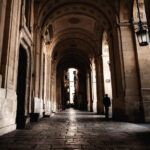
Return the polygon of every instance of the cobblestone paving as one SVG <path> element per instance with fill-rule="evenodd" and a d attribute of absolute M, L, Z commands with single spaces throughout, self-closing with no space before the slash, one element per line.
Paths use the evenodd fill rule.
<path fill-rule="evenodd" d="M 77 111 L 72 109 L 67 110 L 56 114 L 50 118 L 45 118 L 36 123 L 32 123 L 25 128 L 27 129 L 21 130 L 17 130 L 15 131 L 0 137 L 0 150 L 53 150 L 57 149 L 62 150 L 121 150 L 150 150 L 150 124 L 141 124 L 127 123 L 121 122 L 107 121 L 101 116 L 94 114 L 95 113 Z"/>

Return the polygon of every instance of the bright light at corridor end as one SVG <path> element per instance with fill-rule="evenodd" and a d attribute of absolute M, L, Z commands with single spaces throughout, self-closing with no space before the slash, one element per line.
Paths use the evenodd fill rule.
<path fill-rule="evenodd" d="M 77 70 L 73 68 L 71 68 L 67 71 L 69 71 L 69 81 L 70 95 L 70 104 L 73 104 L 74 102 L 73 97 L 74 99 L 75 89 L 75 85 L 74 76 L 74 72 Z"/>

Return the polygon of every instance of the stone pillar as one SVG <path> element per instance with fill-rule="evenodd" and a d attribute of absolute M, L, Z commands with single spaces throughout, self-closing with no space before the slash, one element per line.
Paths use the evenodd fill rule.
<path fill-rule="evenodd" d="M 141 45 L 140 47 L 136 36 L 135 34 L 136 51 L 136 57 L 138 64 L 137 63 L 138 67 L 139 77 L 141 98 L 139 103 L 140 105 L 140 109 L 143 114 L 144 114 L 144 118 L 143 118 L 146 122 L 150 122 L 150 68 L 149 70 L 150 66 L 150 48 L 149 44 L 148 46 L 141 47 Z M 134 22 L 134 26 L 135 30 L 137 28 L 137 24 L 135 23 Z"/>
<path fill-rule="evenodd" d="M 1 32 L 0 37 L 0 67 L 1 65 L 1 58 L 2 52 L 3 40 L 4 30 L 5 20 L 6 8 L 7 0 L 1 0 L 0 3 L 0 34 Z M 1 71 L 0 72 L 0 89 L 2 85 L 2 78 Z M 0 69 L 1 70 L 1 67 Z"/>
<path fill-rule="evenodd" d="M 19 0 L 1 0 L 0 3 L 0 29 L 1 33 L 0 38 L 0 73 L 1 75 L 2 73 L 3 79 L 0 75 L 0 81 L 2 79 L 3 85 L 1 86 L 0 87 L 0 135 L 4 134 L 13 130 L 16 128 L 16 115 L 17 105 L 16 84 L 16 80 L 17 66 L 18 60 L 17 58 L 19 46 L 19 31 L 20 19 L 21 1 Z"/>
<path fill-rule="evenodd" d="M 50 93 L 51 107 L 51 111 L 54 112 L 54 106 L 53 93 L 54 92 L 53 85 L 53 81 L 54 83 L 53 79 L 53 75 L 51 73 L 51 83 L 50 90 L 51 92 Z"/>
<path fill-rule="evenodd" d="M 36 44 L 34 48 L 35 52 L 35 59 L 36 57 L 35 62 L 35 97 L 39 97 L 39 90 L 40 92 L 39 87 L 39 79 L 40 75 L 39 77 L 40 73 L 40 69 L 39 71 L 40 67 L 40 60 L 39 62 L 40 58 L 40 53 L 41 43 L 40 45 L 41 41 L 41 37 L 39 29 L 40 30 L 37 26 L 35 32 L 35 34 L 36 34 L 34 38 L 36 39 L 34 40 Z"/>
<path fill-rule="evenodd" d="M 47 51 L 46 60 L 46 73 L 45 80 L 46 78 L 45 87 L 46 85 L 45 90 L 46 90 L 45 93 L 45 113 L 46 115 L 50 115 L 52 110 L 51 111 L 52 107 L 51 109 L 52 102 L 51 97 L 51 81 L 52 83 L 51 78 L 51 58 L 49 54 L 48 53 Z M 47 46 L 47 50 L 49 50 L 49 46 Z"/>
<path fill-rule="evenodd" d="M 62 99 L 61 95 L 62 97 L 61 90 L 62 92 L 61 86 L 62 88 L 61 83 L 61 82 L 63 75 L 63 69 L 62 71 L 63 67 L 61 66 L 60 65 L 57 69 L 56 76 L 56 98 L 57 110 L 61 109 Z"/>
<path fill-rule="evenodd" d="M 39 85 L 40 83 L 39 88 L 39 97 L 42 101 L 43 99 L 43 87 L 44 89 L 43 84 L 43 68 L 44 70 L 43 66 L 43 62 L 44 58 L 43 60 L 44 53 L 43 55 L 44 46 L 44 42 L 42 38 L 41 46 L 40 55 L 40 61 L 39 59 L 40 62 L 39 67 L 40 67 L 39 71 L 40 69 L 40 81 Z"/>
<path fill-rule="evenodd" d="M 110 68 L 112 83 L 112 98 L 113 96 L 112 103 L 112 107 L 113 113 L 112 115 L 113 119 L 118 120 L 125 120 L 125 112 L 124 95 L 124 80 L 123 61 L 122 52 L 122 48 L 121 44 L 122 44 L 121 40 L 120 36 L 121 37 L 119 28 L 112 28 L 114 29 L 108 32 L 107 33 L 109 49 L 110 59 Z"/>
<path fill-rule="evenodd" d="M 31 17 L 30 17 L 31 19 L 30 24 L 31 34 L 33 37 L 34 24 L 34 0 L 31 0 Z"/>
<path fill-rule="evenodd" d="M 95 58 L 93 58 L 92 61 L 92 94 L 93 108 L 93 112 L 97 112 L 97 88 L 96 75 L 96 69 L 95 62 Z"/>
<path fill-rule="evenodd" d="M 43 115 L 43 102 L 40 98 L 40 81 L 41 69 L 40 71 L 41 63 L 41 52 L 42 44 L 41 33 L 40 28 L 36 25 L 35 24 L 34 33 L 35 33 L 34 36 L 34 41 L 36 44 L 34 48 L 35 56 L 34 55 L 35 59 L 35 64 L 34 62 L 35 66 L 35 85 L 34 100 L 34 113 L 39 113 L 41 118 Z"/>
<path fill-rule="evenodd" d="M 89 76 L 89 89 L 90 95 L 89 93 L 90 97 L 90 111 L 93 112 L 93 105 L 92 92 L 92 82 L 91 75 L 91 71 L 90 69 Z"/>
<path fill-rule="evenodd" d="M 97 88 L 97 111 L 99 114 L 103 114 L 104 112 L 103 99 L 104 93 L 104 89 L 103 74 L 102 60 L 102 56 L 98 56 L 98 58 L 97 56 L 95 60 L 96 64 L 96 74 Z"/>
<path fill-rule="evenodd" d="M 54 107 L 53 94 L 54 91 L 53 86 L 53 80 L 54 76 L 53 78 L 53 72 L 51 71 L 50 74 L 50 96 L 51 108 L 51 112 L 54 112 Z M 52 71 L 53 69 L 53 64 L 54 66 L 53 61 L 51 58 L 51 69 Z"/>
<path fill-rule="evenodd" d="M 86 86 L 87 84 L 87 99 L 88 104 L 87 108 L 88 106 L 88 111 L 91 111 L 91 95 L 90 82 L 90 76 L 88 72 L 87 74 L 87 78 L 86 76 L 87 80 L 86 82 L 87 82 Z"/>
<path fill-rule="evenodd" d="M 58 107 L 57 106 L 57 102 L 56 95 L 57 91 L 56 82 L 56 72 L 55 70 L 54 74 L 53 78 L 54 76 L 53 81 L 53 94 L 52 92 L 53 96 L 53 107 L 54 105 L 53 109 L 55 113 L 56 112 Z"/>
<path fill-rule="evenodd" d="M 15 82 L 14 84 L 15 78 L 15 71 L 16 67 L 15 65 L 17 60 L 15 59 L 16 57 L 16 51 L 18 50 L 19 34 L 20 13 L 21 4 L 20 1 L 11 1 L 9 0 L 6 6 L 5 26 L 4 31 L 2 53 L 1 58 L 2 56 L 1 63 L 1 71 L 3 78 L 3 88 L 8 88 L 14 89 L 15 87 Z"/>
<path fill-rule="evenodd" d="M 3 40 L 4 30 L 5 20 L 6 8 L 7 0 L 1 0 L 0 3 L 0 34 L 1 32 L 0 37 L 0 65 L 1 63 L 1 58 L 2 50 Z"/>
<path fill-rule="evenodd" d="M 57 61 L 53 60 L 51 62 L 52 66 L 51 64 L 52 68 L 53 69 L 50 69 L 54 71 L 51 71 L 51 91 L 50 94 L 51 92 L 50 98 L 51 96 L 51 105 L 52 109 L 51 107 L 52 111 L 52 112 L 56 112 L 56 91 L 57 93 L 56 88 L 56 62 Z"/>
<path fill-rule="evenodd" d="M 40 79 L 39 84 L 39 98 L 41 102 L 41 110 L 42 114 L 44 111 L 44 103 L 43 94 L 43 90 L 44 86 L 43 85 L 44 81 L 43 80 L 44 76 L 43 71 L 44 71 L 44 67 L 43 64 L 44 66 L 43 62 L 44 58 L 43 59 L 44 55 L 44 41 L 42 37 L 41 42 L 41 48 L 40 52 L 39 67 L 39 81 Z"/>
<path fill-rule="evenodd" d="M 124 106 L 124 110 L 121 111 L 124 111 L 125 119 L 129 121 L 140 121 L 141 119 L 141 113 L 142 113 L 140 109 L 140 99 L 141 99 L 140 95 L 139 86 L 140 88 L 138 75 L 137 68 L 137 63 L 135 50 L 133 38 L 133 30 L 130 23 L 127 23 L 123 22 L 121 23 L 120 24 L 120 33 L 121 41 L 120 39 L 121 45 L 121 55 L 116 59 L 122 59 L 121 67 L 122 69 L 122 77 L 121 75 L 122 80 L 122 84 L 124 93 L 122 93 L 124 102 L 122 103 Z M 119 89 L 119 86 L 118 87 Z"/>

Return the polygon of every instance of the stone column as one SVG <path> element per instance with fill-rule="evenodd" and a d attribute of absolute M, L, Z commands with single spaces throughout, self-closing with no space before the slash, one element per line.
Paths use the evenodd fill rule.
<path fill-rule="evenodd" d="M 19 46 L 18 40 L 19 42 L 19 31 L 20 15 L 20 11 L 21 5 L 20 1 L 17 0 L 15 1 L 12 0 L 12 1 L 9 0 L 6 6 L 5 26 L 4 31 L 3 41 L 3 45 L 2 49 L 3 49 L 1 57 L 2 57 L 1 62 L 1 72 L 3 76 L 3 88 L 7 88 L 9 87 L 11 89 L 15 89 L 15 73 L 16 65 L 15 67 L 16 59 L 16 54 Z"/>
<path fill-rule="evenodd" d="M 122 44 L 121 37 L 120 33 L 119 26 L 118 27 L 114 27 L 113 30 L 112 30 L 108 32 L 107 33 L 109 49 L 110 59 L 110 68 L 112 83 L 112 96 L 113 98 L 112 103 L 113 115 L 113 119 L 118 120 L 125 120 L 125 112 L 124 95 L 124 73 L 123 69 L 124 69 L 123 65 L 122 48 Z"/>
<path fill-rule="evenodd" d="M 50 95 L 51 97 L 51 58 L 49 54 L 47 53 L 49 52 L 47 52 L 46 57 L 46 70 L 45 74 L 46 72 L 45 81 L 45 113 L 46 115 L 50 115 L 51 113 L 51 103 L 52 103 L 51 99 Z M 49 45 L 47 45 L 47 51 L 50 50 L 49 49 Z"/>
<path fill-rule="evenodd" d="M 4 30 L 5 20 L 6 8 L 7 0 L 1 0 L 0 3 L 0 34 L 1 32 L 0 37 L 0 65 L 1 63 L 1 58 L 2 50 L 3 40 Z"/>
<path fill-rule="evenodd" d="M 95 58 L 93 58 L 92 61 L 92 94 L 93 108 L 93 112 L 97 112 L 97 88 L 96 75 L 96 69 L 95 62 Z"/>
<path fill-rule="evenodd" d="M 0 131 L 0 135 L 4 134 L 13 130 L 16 128 L 16 115 L 17 105 L 16 84 L 16 76 L 18 59 L 19 39 L 19 31 L 20 19 L 21 1 L 19 0 L 1 0 L 0 3 L 0 33 L 1 31 L 0 40 L 0 75 L 1 73 L 3 77 L 2 82 L 3 82 L 2 87 L 0 84 Z M 1 74 L 0 76 L 0 83 L 1 81 Z"/>
<path fill-rule="evenodd" d="M 61 82 L 63 74 L 63 72 L 62 68 L 63 70 L 62 66 L 58 68 L 56 74 L 56 98 L 57 110 L 61 109 L 62 100 L 61 95 L 62 97 L 61 91 L 62 91 L 61 87 L 62 88 Z"/>
<path fill-rule="evenodd" d="M 56 112 L 56 91 L 57 93 L 56 88 L 56 61 L 55 60 L 51 60 L 51 69 L 52 67 L 51 72 L 51 89 L 49 90 L 51 90 L 50 94 L 52 95 L 50 95 L 51 99 L 51 106 L 52 112 Z"/>
<path fill-rule="evenodd" d="M 56 112 L 58 107 L 57 108 L 57 104 L 56 93 L 57 93 L 56 82 L 57 78 L 56 80 L 56 71 L 54 71 L 54 75 L 53 78 L 54 76 L 53 81 L 53 94 L 52 92 L 53 96 L 53 107 L 54 105 L 53 109 L 54 107 L 54 112 Z"/>
<path fill-rule="evenodd" d="M 43 38 L 41 44 L 40 57 L 40 61 L 39 59 L 40 63 L 39 65 L 40 69 L 40 72 L 39 70 L 40 74 L 39 77 L 40 75 L 40 82 L 39 85 L 40 83 L 39 88 L 39 98 L 42 99 L 43 99 L 42 94 L 42 89 L 44 88 L 43 85 L 43 68 L 44 70 L 43 65 L 43 55 L 44 57 L 43 52 L 44 43 Z"/>
<path fill-rule="evenodd" d="M 40 33 L 39 29 L 40 31 L 39 27 L 36 27 L 35 34 L 35 38 L 34 36 L 35 40 L 34 41 L 36 44 L 34 48 L 35 54 L 35 59 L 36 57 L 35 62 L 35 97 L 39 97 L 39 90 L 40 92 L 39 87 L 39 81 L 40 75 L 39 77 L 40 73 L 40 60 L 39 62 L 40 58 L 40 53 L 41 43 L 40 45 L 41 41 L 41 37 Z"/>
<path fill-rule="evenodd" d="M 42 44 L 41 33 L 40 28 L 36 25 L 35 24 L 34 33 L 35 33 L 34 36 L 34 43 L 36 43 L 35 48 L 34 46 L 35 57 L 34 55 L 35 59 L 35 64 L 34 62 L 35 66 L 35 86 L 34 90 L 35 88 L 34 97 L 34 113 L 39 113 L 41 118 L 43 114 L 43 102 L 40 98 L 40 81 L 41 69 L 40 71 L 41 63 L 41 52 Z"/>
<path fill-rule="evenodd" d="M 97 111 L 99 114 L 103 114 L 104 112 L 103 99 L 104 93 L 104 89 L 103 74 L 102 60 L 102 56 L 99 56 L 95 58 L 96 68 L 96 74 L 97 88 Z"/>
<path fill-rule="evenodd" d="M 121 27 L 117 28 L 116 29 L 116 30 L 120 31 L 120 36 L 118 33 L 118 35 L 120 38 L 121 47 L 119 47 L 119 55 L 121 55 L 117 58 L 116 56 L 116 59 L 120 59 L 123 61 L 120 61 L 120 65 L 118 64 L 121 68 L 121 81 L 120 88 L 118 83 L 117 92 L 119 92 L 120 91 L 121 93 L 117 93 L 117 95 L 121 95 L 120 94 L 123 96 L 120 100 L 123 102 L 119 104 L 122 104 L 119 106 L 121 111 L 124 111 L 124 116 L 126 120 L 131 121 L 140 121 L 141 117 L 140 104 L 140 94 L 139 90 L 140 84 L 139 86 L 138 70 L 135 50 L 133 36 L 133 30 L 130 23 L 122 22 L 119 26 Z M 123 89 L 122 93 L 120 90 L 121 88 L 121 85 Z M 118 68 L 116 65 L 116 72 Z M 115 33 L 115 32 L 116 31 L 112 32 Z M 118 78 L 117 81 L 119 81 Z M 124 105 L 124 106 L 120 106 L 122 105 Z"/>
<path fill-rule="evenodd" d="M 54 106 L 53 93 L 54 92 L 53 85 L 53 75 L 51 73 L 51 80 L 50 91 L 50 95 L 51 107 L 51 111 L 54 112 Z"/>
<path fill-rule="evenodd" d="M 87 80 L 86 82 L 87 82 L 86 86 L 87 84 L 87 99 L 88 105 L 87 108 L 88 106 L 88 111 L 92 110 L 90 109 L 91 107 L 91 96 L 90 83 L 90 77 L 88 76 L 90 76 L 88 72 L 86 76 Z"/>
<path fill-rule="evenodd" d="M 1 65 L 1 58 L 2 52 L 3 40 L 4 30 L 5 20 L 6 8 L 7 0 L 1 0 L 0 3 L 0 34 L 1 32 L 0 37 L 0 67 Z M 1 71 L 0 72 L 0 89 L 2 85 L 2 78 Z M 0 69 L 1 70 L 1 66 Z"/>
<path fill-rule="evenodd" d="M 44 66 L 43 62 L 44 58 L 43 59 L 44 55 L 44 41 L 42 37 L 41 42 L 41 47 L 40 54 L 40 58 L 39 63 L 40 61 L 39 65 L 40 63 L 39 68 L 40 66 L 39 72 L 40 70 L 39 77 L 40 75 L 39 80 L 40 80 L 39 83 L 39 98 L 41 102 L 41 111 L 44 112 L 44 103 L 43 94 L 43 90 L 44 86 L 43 85 L 44 81 L 43 80 L 44 76 L 43 71 L 44 71 L 44 67 L 43 64 Z"/>
<path fill-rule="evenodd" d="M 31 34 L 33 37 L 33 33 L 34 23 L 34 0 L 31 0 L 31 14 L 30 19 L 31 17 L 30 24 Z"/>
<path fill-rule="evenodd" d="M 140 105 L 140 111 L 144 114 L 144 118 L 143 118 L 146 122 L 150 122 L 150 45 L 141 47 L 138 42 L 136 35 L 134 33 L 135 38 L 136 50 L 136 57 L 138 64 L 137 62 L 138 67 L 139 77 L 140 90 L 141 98 L 139 103 Z M 137 27 L 137 23 L 134 23 L 134 29 L 138 28 Z M 141 117 L 143 117 L 142 115 Z"/>

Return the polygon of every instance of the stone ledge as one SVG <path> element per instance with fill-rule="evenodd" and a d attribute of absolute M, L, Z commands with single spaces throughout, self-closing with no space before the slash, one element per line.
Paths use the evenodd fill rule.
<path fill-rule="evenodd" d="M 0 136 L 1 136 L 8 133 L 13 131 L 16 130 L 16 124 L 12 124 L 12 125 L 7 126 L 3 128 L 0 128 Z"/>

